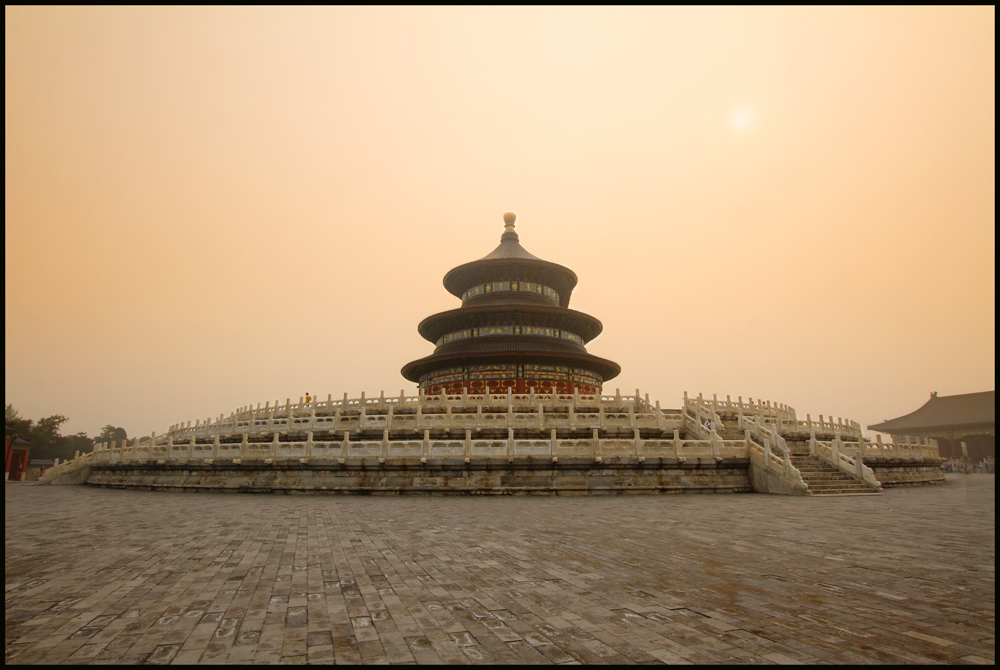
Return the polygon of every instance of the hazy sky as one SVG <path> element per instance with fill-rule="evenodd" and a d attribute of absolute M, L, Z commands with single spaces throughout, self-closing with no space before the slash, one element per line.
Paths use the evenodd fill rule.
<path fill-rule="evenodd" d="M 640 390 L 674 408 L 685 391 L 777 400 L 805 412 L 848 417 L 867 425 L 914 410 L 929 397 L 995 388 L 995 8 L 35 8 L 5 8 L 5 399 L 27 417 L 67 414 L 64 434 L 119 424 L 134 436 L 276 398 L 413 391 L 398 369 L 434 349 L 415 330 L 422 317 L 460 304 L 440 284 L 449 268 L 485 255 L 498 245 L 504 211 L 517 211 L 521 242 L 531 253 L 572 268 L 581 279 L 570 305 L 602 319 L 606 330 L 587 349 L 623 367 L 605 392 Z"/>

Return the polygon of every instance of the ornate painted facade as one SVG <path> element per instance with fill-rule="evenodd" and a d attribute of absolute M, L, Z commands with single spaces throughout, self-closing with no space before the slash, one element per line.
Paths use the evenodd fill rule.
<path fill-rule="evenodd" d="M 514 229 L 515 215 L 507 212 L 500 245 L 484 258 L 456 267 L 444 276 L 445 289 L 463 301 L 460 308 L 432 315 L 420 323 L 417 331 L 437 348 L 430 356 L 411 362 L 402 368 L 403 377 L 418 384 L 423 395 L 468 391 L 473 393 L 540 392 L 600 394 L 603 383 L 621 372 L 617 363 L 588 354 L 584 345 L 599 334 L 604 326 L 594 317 L 568 308 L 570 296 L 578 280 L 574 272 L 566 267 L 537 258 L 522 247 Z"/>

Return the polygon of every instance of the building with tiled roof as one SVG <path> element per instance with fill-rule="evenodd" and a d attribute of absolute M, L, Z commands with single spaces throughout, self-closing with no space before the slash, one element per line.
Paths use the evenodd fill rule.
<path fill-rule="evenodd" d="M 940 396 L 935 392 L 925 404 L 913 412 L 896 418 L 867 426 L 871 430 L 895 435 L 932 438 L 938 440 L 942 456 L 949 458 L 963 458 L 962 443 L 966 444 L 967 456 L 973 460 L 995 456 L 995 390 L 947 396 Z"/>

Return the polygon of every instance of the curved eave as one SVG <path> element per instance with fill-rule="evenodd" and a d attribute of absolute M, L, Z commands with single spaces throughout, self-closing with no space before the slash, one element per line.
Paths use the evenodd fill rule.
<path fill-rule="evenodd" d="M 453 295 L 460 298 L 468 288 L 485 282 L 523 278 L 527 281 L 535 280 L 550 287 L 559 293 L 561 307 L 568 307 L 570 296 L 578 281 L 576 274 L 567 267 L 540 259 L 518 258 L 484 258 L 455 267 L 446 274 L 443 280 L 444 287 Z"/>
<path fill-rule="evenodd" d="M 598 373 L 604 382 L 611 380 L 621 372 L 620 366 L 612 361 L 589 354 L 564 354 L 548 352 L 532 352 L 505 352 L 466 354 L 433 355 L 410 362 L 401 369 L 402 376 L 409 381 L 417 383 L 423 374 L 440 368 L 469 363 L 485 363 L 512 360 L 519 362 L 546 362 L 582 368 Z"/>
<path fill-rule="evenodd" d="M 895 425 L 891 422 L 885 422 L 877 424 L 867 425 L 867 429 L 883 433 L 899 435 L 939 435 L 944 436 L 950 433 L 982 432 L 991 434 L 995 433 L 995 422 L 986 422 L 962 424 L 951 424 L 916 426 Z"/>
<path fill-rule="evenodd" d="M 477 307 L 462 307 L 428 316 L 418 324 L 418 331 L 423 338 L 434 344 L 444 334 L 465 328 L 477 326 L 500 325 L 497 317 L 503 317 L 505 322 L 522 318 L 527 319 L 525 325 L 552 325 L 559 322 L 570 322 L 568 327 L 556 325 L 552 327 L 562 327 L 579 336 L 586 342 L 593 340 L 603 331 L 603 324 L 596 318 L 588 314 L 570 309 L 540 305 L 493 305 Z"/>

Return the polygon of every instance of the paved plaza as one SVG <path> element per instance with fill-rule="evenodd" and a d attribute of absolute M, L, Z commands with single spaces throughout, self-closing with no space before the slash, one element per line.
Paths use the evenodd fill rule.
<path fill-rule="evenodd" d="M 173 493 L 9 484 L 5 485 L 5 650 L 7 663 L 924 663 L 994 663 L 995 478 L 990 475 L 949 475 L 944 486 L 887 490 L 882 496 L 788 497 L 761 494 L 582 497 L 372 497 Z"/>

